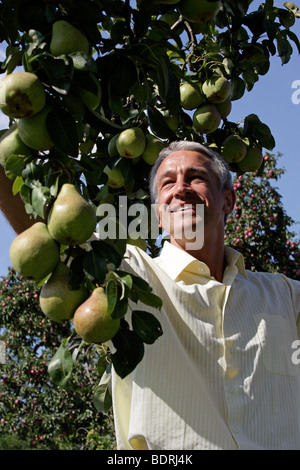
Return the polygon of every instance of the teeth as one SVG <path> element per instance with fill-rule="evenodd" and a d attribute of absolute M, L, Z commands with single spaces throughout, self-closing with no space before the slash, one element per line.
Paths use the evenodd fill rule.
<path fill-rule="evenodd" d="M 172 211 L 171 209 L 171 212 L 179 212 L 191 209 L 193 208 L 193 205 L 191 204 L 187 205 L 189 204 L 183 206 L 176 208 L 175 207 Z"/>

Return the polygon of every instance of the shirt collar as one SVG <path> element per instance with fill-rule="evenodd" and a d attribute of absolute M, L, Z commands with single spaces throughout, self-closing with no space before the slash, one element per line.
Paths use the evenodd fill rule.
<path fill-rule="evenodd" d="M 210 276 L 210 271 L 207 265 L 183 250 L 174 246 L 169 241 L 165 241 L 160 255 L 155 259 L 158 264 L 163 263 L 164 267 L 167 271 L 169 276 L 175 281 L 183 271 L 188 271 L 196 274 Z M 247 278 L 242 254 L 230 247 L 225 246 L 225 258 L 227 267 L 236 266 L 240 274 Z"/>

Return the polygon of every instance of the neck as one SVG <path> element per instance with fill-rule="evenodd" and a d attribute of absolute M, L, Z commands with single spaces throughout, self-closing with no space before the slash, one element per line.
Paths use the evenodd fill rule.
<path fill-rule="evenodd" d="M 201 249 L 187 249 L 188 245 L 191 241 L 187 242 L 184 240 L 175 240 L 171 238 L 170 243 L 185 251 L 200 261 L 204 263 L 209 267 L 211 275 L 218 281 L 222 283 L 225 266 L 224 251 L 225 251 L 224 242 L 224 237 L 219 237 L 213 241 L 210 236 L 210 239 L 204 238 L 204 243 Z"/>

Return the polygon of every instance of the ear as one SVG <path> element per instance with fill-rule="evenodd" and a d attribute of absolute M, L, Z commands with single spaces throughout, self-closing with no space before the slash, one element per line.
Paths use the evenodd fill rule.
<path fill-rule="evenodd" d="M 154 204 L 154 209 L 155 215 L 158 220 L 159 228 L 162 228 L 161 215 L 159 208 L 158 202 Z"/>
<path fill-rule="evenodd" d="M 231 214 L 234 208 L 236 200 L 236 195 L 234 189 L 224 190 L 224 204 L 223 209 L 225 214 Z"/>

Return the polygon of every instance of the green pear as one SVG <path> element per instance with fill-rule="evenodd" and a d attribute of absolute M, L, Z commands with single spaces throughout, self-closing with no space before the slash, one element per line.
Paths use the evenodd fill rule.
<path fill-rule="evenodd" d="M 119 167 L 115 167 L 111 170 L 108 165 L 104 168 L 103 172 L 108 176 L 108 181 L 107 183 L 109 187 L 116 189 L 123 187 L 125 182 L 123 175 Z"/>
<path fill-rule="evenodd" d="M 198 23 L 202 23 L 210 20 L 214 18 L 218 12 L 220 8 L 221 4 L 220 0 L 216 1 L 200 0 L 182 0 L 178 6 L 180 12 L 185 19 L 192 22 Z"/>
<path fill-rule="evenodd" d="M 41 222 L 37 222 L 26 230 L 18 235 L 13 241 L 10 247 L 9 254 L 12 265 L 17 272 L 26 278 L 39 282 L 52 272 L 60 259 L 59 250 L 57 244 L 50 235 L 45 223 Z"/>
<path fill-rule="evenodd" d="M 65 183 L 61 188 L 51 210 L 48 223 L 48 230 L 52 237 L 60 243 L 66 245 L 78 245 L 85 242 L 90 238 L 94 231 L 97 223 L 96 214 L 95 210 L 79 192 L 74 184 Z"/>
<path fill-rule="evenodd" d="M 102 287 L 96 287 L 93 291 L 89 298 L 76 309 L 73 320 L 75 330 L 80 337 L 87 343 L 93 343 L 97 344 L 106 342 L 115 336 L 120 326 L 120 319 L 112 319 L 110 315 L 107 313 L 108 303 L 106 293 Z"/>
<path fill-rule="evenodd" d="M 232 104 L 230 99 L 229 98 L 224 101 L 224 102 L 217 104 L 216 105 L 217 110 L 218 110 L 220 115 L 222 119 L 225 119 L 230 113 L 232 108 Z"/>
<path fill-rule="evenodd" d="M 10 155 L 22 155 L 27 156 L 31 154 L 32 150 L 27 146 L 25 144 L 21 139 L 18 132 L 17 123 L 14 123 L 7 131 L 3 133 L 0 139 L 0 164 L 4 167 L 6 162 Z"/>
<path fill-rule="evenodd" d="M 193 115 L 193 124 L 196 131 L 200 133 L 207 134 L 215 131 L 219 126 L 221 121 L 221 117 L 215 105 L 211 104 L 204 104 L 195 111 Z"/>
<path fill-rule="evenodd" d="M 202 90 L 208 101 L 215 104 L 224 102 L 230 95 L 231 87 L 230 83 L 228 79 L 222 76 L 216 76 L 206 80 L 203 84 Z"/>
<path fill-rule="evenodd" d="M 78 29 L 68 22 L 64 20 L 59 20 L 54 22 L 52 26 L 52 36 L 50 44 L 50 51 L 52 55 L 56 57 L 62 55 L 66 55 L 77 52 L 82 52 L 88 55 L 89 53 L 89 44 L 88 40 L 84 34 Z"/>
<path fill-rule="evenodd" d="M 32 116 L 41 111 L 45 104 L 46 96 L 44 88 L 38 77 L 34 74 L 29 72 L 15 72 L 8 75 L 0 81 L 0 108 L 2 112 L 12 118 L 26 118 Z"/>
<path fill-rule="evenodd" d="M 46 124 L 46 120 L 48 115 L 51 110 L 50 106 L 46 105 L 40 112 L 29 118 L 20 119 L 18 122 L 18 131 L 21 138 L 24 143 L 29 147 L 37 151 L 45 151 L 50 149 L 53 147 L 53 143 L 47 129 Z"/>
<path fill-rule="evenodd" d="M 141 128 L 133 127 L 134 128 L 129 128 L 121 132 L 118 137 L 116 142 L 116 146 L 120 156 L 132 159 L 137 157 L 141 155 L 145 148 L 146 143 L 145 136 Z"/>
<path fill-rule="evenodd" d="M 244 158 L 237 164 L 240 170 L 244 171 L 245 172 L 250 172 L 257 171 L 260 167 L 262 163 L 263 159 L 262 151 L 258 146 L 254 146 L 252 147 L 248 147 L 247 152 Z"/>
<path fill-rule="evenodd" d="M 224 159 L 228 162 L 240 162 L 245 156 L 247 151 L 247 147 L 245 143 L 241 137 L 235 134 L 231 134 L 230 136 L 225 139 L 222 145 L 221 154 Z"/>
<path fill-rule="evenodd" d="M 91 73 L 90 72 L 90 76 L 95 83 L 97 90 L 97 92 L 95 93 L 89 90 L 82 88 L 78 88 L 78 93 L 84 103 L 89 109 L 93 110 L 97 109 L 101 102 L 102 94 L 102 90 L 101 85 L 95 74 Z"/>
<path fill-rule="evenodd" d="M 164 117 L 169 128 L 175 132 L 177 131 L 179 123 L 179 120 L 177 115 L 170 113 L 170 111 L 168 110 L 165 110 L 161 111 Z"/>
<path fill-rule="evenodd" d="M 62 262 L 59 262 L 52 274 L 44 284 L 40 292 L 39 301 L 41 309 L 46 316 L 53 321 L 60 322 L 64 320 L 70 320 L 73 316 L 76 310 L 88 297 L 88 292 L 84 286 L 82 286 L 77 289 L 72 289 L 70 286 L 70 274 L 71 276 L 70 268 Z"/>
<path fill-rule="evenodd" d="M 165 147 L 165 143 L 153 135 L 151 134 L 147 134 L 145 138 L 146 140 L 146 144 L 145 149 L 142 155 L 143 160 L 150 165 L 154 165 L 155 161 L 156 161 L 161 150 Z"/>
<path fill-rule="evenodd" d="M 180 103 L 183 108 L 187 110 L 192 110 L 197 108 L 204 102 L 204 98 L 201 94 L 200 88 L 200 84 L 197 84 L 185 83 L 181 85 L 179 89 L 180 93 Z"/>

